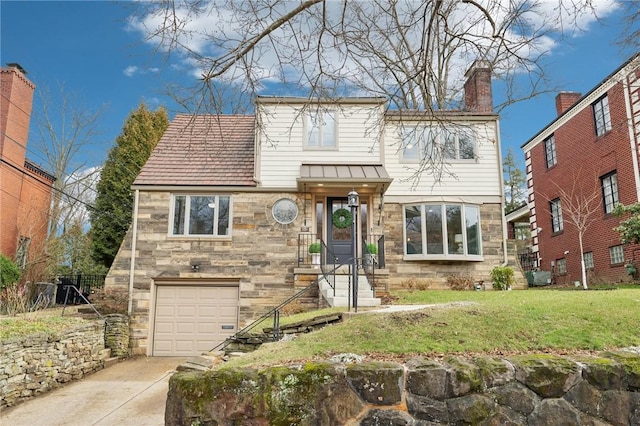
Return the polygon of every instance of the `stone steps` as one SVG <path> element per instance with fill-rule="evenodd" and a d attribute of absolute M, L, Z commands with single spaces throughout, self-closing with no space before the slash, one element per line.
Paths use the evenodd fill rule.
<path fill-rule="evenodd" d="M 319 286 L 320 292 L 323 297 L 331 307 L 345 307 L 353 304 L 352 299 L 350 302 L 350 292 L 349 290 L 351 277 L 347 275 L 335 275 L 335 291 L 327 281 L 323 278 L 319 280 Z M 365 275 L 358 275 L 358 296 L 357 305 L 363 307 L 377 306 L 381 305 L 381 299 L 374 297 L 374 294 Z"/>

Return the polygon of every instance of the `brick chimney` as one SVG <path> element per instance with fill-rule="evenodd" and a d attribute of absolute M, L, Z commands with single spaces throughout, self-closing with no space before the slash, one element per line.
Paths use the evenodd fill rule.
<path fill-rule="evenodd" d="M 493 104 L 491 78 L 491 66 L 488 60 L 475 60 L 465 75 L 467 79 L 464 86 L 464 100 L 465 110 L 468 111 L 483 113 L 489 113 L 493 112 Z"/>
<path fill-rule="evenodd" d="M 555 97 L 557 114 L 559 116 L 572 106 L 582 97 L 581 93 L 566 91 L 558 93 L 559 94 Z"/>
<path fill-rule="evenodd" d="M 0 157 L 4 158 L 19 166 L 24 165 L 26 150 L 35 85 L 26 78 L 26 72 L 18 63 L 11 63 L 6 67 L 0 68 Z"/>

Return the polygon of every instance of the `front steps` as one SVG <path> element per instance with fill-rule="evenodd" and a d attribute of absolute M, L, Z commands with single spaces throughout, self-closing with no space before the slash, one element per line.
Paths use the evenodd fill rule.
<path fill-rule="evenodd" d="M 331 307 L 345 307 L 354 305 L 353 300 L 350 300 L 350 286 L 351 276 L 347 275 L 335 275 L 335 291 L 323 276 L 319 276 L 318 281 L 319 290 L 321 295 Z M 381 305 L 381 299 L 375 297 L 368 280 L 365 275 L 358 275 L 358 307 L 368 307 Z"/>

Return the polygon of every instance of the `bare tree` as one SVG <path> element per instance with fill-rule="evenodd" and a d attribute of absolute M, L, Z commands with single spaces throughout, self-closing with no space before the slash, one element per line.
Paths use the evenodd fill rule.
<path fill-rule="evenodd" d="M 67 91 L 60 84 L 58 92 L 54 95 L 47 89 L 39 88 L 39 108 L 36 112 L 36 132 L 34 144 L 40 155 L 44 157 L 48 171 L 54 176 L 49 231 L 50 237 L 55 238 L 66 225 L 74 222 L 79 217 L 84 223 L 88 223 L 88 217 L 85 206 L 94 198 L 95 181 L 99 175 L 99 169 L 87 166 L 87 158 L 80 155 L 81 151 L 96 143 L 99 135 L 99 120 L 105 108 L 95 111 L 89 111 L 80 105 L 77 95 Z"/>
<path fill-rule="evenodd" d="M 459 105 L 459 97 L 464 70 L 475 58 L 489 61 L 497 78 L 505 82 L 508 97 L 496 110 L 521 99 L 525 99 L 549 89 L 541 58 L 553 43 L 553 39 L 577 30 L 600 15 L 602 2 L 592 0 L 561 0 L 554 2 L 519 0 L 451 0 L 421 1 L 399 0 L 306 0 L 299 2 L 284 2 L 277 0 L 210 1 L 198 0 L 167 0 L 155 2 L 140 2 L 139 17 L 131 22 L 133 26 L 144 31 L 149 41 L 155 43 L 159 50 L 184 56 L 191 66 L 197 67 L 200 80 L 196 99 L 183 94 L 182 102 L 197 111 L 220 112 L 230 105 L 221 96 L 233 89 L 236 96 L 256 94 L 278 82 L 278 90 L 302 91 L 310 97 L 329 98 L 354 94 L 386 97 L 392 108 L 415 109 L 441 109 Z M 530 77 L 530 85 L 524 90 L 513 82 L 518 74 Z"/>
<path fill-rule="evenodd" d="M 548 91 L 556 91 L 545 72 L 544 57 L 558 39 L 579 30 L 609 10 L 610 4 L 597 0 L 560 0 L 553 2 L 538 0 L 443 0 L 425 1 L 403 0 L 304 0 L 297 2 L 284 2 L 279 0 L 161 0 L 138 2 L 137 16 L 131 19 L 131 26 L 143 32 L 147 40 L 169 58 L 178 57 L 186 68 L 193 70 L 195 85 L 189 88 L 170 88 L 173 98 L 188 111 L 195 113 L 230 113 L 253 108 L 252 100 L 259 94 L 307 96 L 311 107 L 313 99 L 331 100 L 351 96 L 384 97 L 389 109 L 432 111 L 464 107 L 461 96 L 466 70 L 474 60 L 480 60 L 489 65 L 495 78 L 501 80 L 505 95 L 495 109 L 497 113 L 508 105 Z M 449 173 L 446 162 L 438 162 L 442 156 L 422 159 L 415 173 L 416 180 L 425 171 L 432 172 L 436 182 Z M 446 116 L 439 116 L 436 121 L 444 128 L 448 125 Z M 528 84 L 521 84 L 520 78 L 528 79 Z"/>
<path fill-rule="evenodd" d="M 562 187 L 555 184 L 556 191 L 554 199 L 560 197 L 563 219 L 576 228 L 578 234 L 578 238 L 581 262 L 581 270 L 582 284 L 584 289 L 588 288 L 585 262 L 584 257 L 583 239 L 591 225 L 598 218 L 602 204 L 602 198 L 600 190 L 600 183 L 598 177 L 591 181 L 579 180 L 580 172 L 574 175 L 573 183 L 571 187 Z M 550 202 L 551 198 L 545 197 Z"/>

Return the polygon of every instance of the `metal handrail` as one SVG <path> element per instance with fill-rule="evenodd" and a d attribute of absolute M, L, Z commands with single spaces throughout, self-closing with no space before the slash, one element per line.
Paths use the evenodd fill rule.
<path fill-rule="evenodd" d="M 90 306 L 93 311 L 102 319 L 104 319 L 104 316 L 98 312 L 96 308 L 89 301 L 76 286 L 72 285 L 68 284 L 70 285 L 65 285 L 66 289 L 65 299 L 61 316 L 64 316 L 64 314 L 69 296 L 69 290 L 72 289 L 84 300 L 86 304 Z"/>

